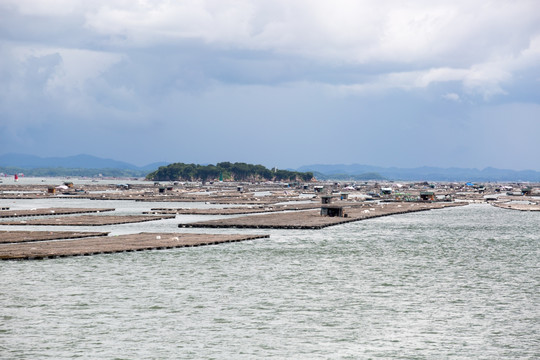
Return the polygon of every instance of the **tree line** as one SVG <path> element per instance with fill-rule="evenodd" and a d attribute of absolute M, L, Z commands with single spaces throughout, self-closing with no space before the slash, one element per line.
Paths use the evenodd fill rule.
<path fill-rule="evenodd" d="M 241 163 L 221 162 L 221 163 L 206 165 L 175 163 L 161 167 L 146 176 L 147 180 L 162 181 L 214 181 L 220 179 L 234 181 L 302 181 L 306 182 L 313 179 L 313 172 L 301 172 L 273 169 L 269 169 L 261 165 L 256 165 Z"/>

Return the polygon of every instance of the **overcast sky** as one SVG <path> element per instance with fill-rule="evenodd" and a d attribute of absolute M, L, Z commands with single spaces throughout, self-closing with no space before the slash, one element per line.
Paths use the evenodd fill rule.
<path fill-rule="evenodd" d="M 142 165 L 157 161 L 207 163 L 240 161 L 284 168 L 312 164 L 359 164 L 406 167 L 425 166 L 524 169 L 540 170 L 540 1 L 493 1 L 309 0 L 220 0 L 146 1 L 124 0 L 0 0 L 0 153 L 13 152 L 49 156 L 88 154 Z"/>

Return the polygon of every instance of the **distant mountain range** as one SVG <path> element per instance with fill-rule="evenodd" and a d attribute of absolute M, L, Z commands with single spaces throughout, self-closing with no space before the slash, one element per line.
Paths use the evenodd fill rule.
<path fill-rule="evenodd" d="M 141 167 L 125 162 L 110 159 L 106 159 L 84 154 L 64 157 L 41 157 L 33 155 L 20 154 L 16 153 L 0 154 L 0 171 L 7 174 L 18 173 L 22 172 L 30 176 L 99 176 L 97 175 L 116 177 L 143 177 L 162 166 L 168 165 L 170 163 L 162 162 L 153 163 Z"/>
<path fill-rule="evenodd" d="M 357 164 L 347 165 L 325 165 L 319 164 L 303 166 L 295 170 L 304 172 L 311 171 L 317 174 L 321 174 L 325 179 L 352 180 L 372 179 L 377 180 L 377 174 L 382 178 L 390 180 L 413 181 L 451 181 L 496 182 L 540 182 L 540 172 L 529 170 L 520 171 L 500 169 L 489 167 L 482 170 L 467 168 L 450 168 L 428 167 L 409 168 L 381 167 Z"/>
<path fill-rule="evenodd" d="M 106 169 L 123 169 L 132 170 L 151 171 L 155 170 L 161 166 L 167 165 L 170 163 L 162 162 L 153 163 L 141 167 L 125 162 L 109 159 L 101 158 L 89 155 L 83 154 L 73 156 L 61 157 L 42 157 L 31 155 L 12 153 L 0 155 L 0 167 L 13 167 L 26 169 L 43 168 L 55 168 L 59 167 L 64 168 Z"/>
<path fill-rule="evenodd" d="M 292 170 L 303 172 L 312 171 L 319 180 L 351 180 L 355 181 L 368 180 L 429 181 L 516 182 L 540 182 L 540 172 L 531 170 L 522 171 L 499 169 L 489 167 L 484 169 L 424 167 L 410 168 L 383 167 L 355 164 L 348 165 L 340 164 L 334 165 L 315 164 L 300 167 Z M 130 163 L 83 154 L 64 157 L 43 157 L 14 153 L 0 155 L 0 172 L 8 173 L 21 172 L 31 176 L 61 176 L 68 175 L 93 176 L 99 174 L 106 176 L 133 176 L 142 177 L 149 173 L 169 164 L 165 162 L 158 162 L 139 167 Z"/>

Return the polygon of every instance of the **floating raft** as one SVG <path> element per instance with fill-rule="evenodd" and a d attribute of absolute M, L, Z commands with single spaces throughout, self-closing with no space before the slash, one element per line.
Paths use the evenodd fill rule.
<path fill-rule="evenodd" d="M 59 231 L 52 232 L 48 231 L 0 231 L 0 243 L 9 243 L 30 242 L 51 240 L 68 239 L 88 237 L 106 236 L 110 233 L 106 232 L 81 232 Z"/>
<path fill-rule="evenodd" d="M 116 236 L 86 238 L 77 240 L 47 241 L 30 243 L 4 244 L 0 245 L 0 260 L 25 260 L 72 256 L 84 256 L 131 251 L 156 250 L 209 245 L 265 238 L 269 238 L 269 235 L 212 234 L 152 233 L 141 233 Z"/>
<path fill-rule="evenodd" d="M 14 210 L 0 211 L 0 218 L 24 217 L 33 216 L 39 216 L 62 215 L 76 214 L 87 213 L 98 213 L 103 212 L 114 211 L 114 208 L 44 208 L 42 209 L 20 210 Z"/>
<path fill-rule="evenodd" d="M 510 202 L 508 203 L 494 203 L 492 204 L 493 206 L 505 209 L 515 210 L 522 211 L 540 211 L 540 204 L 532 203 L 516 203 Z"/>
<path fill-rule="evenodd" d="M 265 199 L 264 197 L 253 199 L 245 199 L 241 198 L 233 199 L 224 199 L 208 197 L 201 197 L 193 199 L 189 199 L 189 198 L 169 196 L 166 195 L 164 196 L 144 197 L 135 199 L 124 199 L 127 200 L 133 200 L 143 202 L 202 202 L 211 204 L 228 205 L 268 205 L 275 204 L 280 202 L 299 201 L 305 201 L 305 199 L 293 198 Z"/>
<path fill-rule="evenodd" d="M 247 214 L 264 213 L 286 211 L 295 211 L 320 208 L 320 204 L 297 204 L 283 205 L 265 206 L 253 208 L 239 207 L 218 209 L 214 208 L 208 209 L 170 208 L 152 208 L 150 212 L 143 212 L 146 214 L 171 214 L 194 215 L 232 215 Z"/>
<path fill-rule="evenodd" d="M 365 204 L 364 206 L 344 207 L 345 217 L 337 217 L 321 216 L 319 210 L 313 211 L 300 211 L 248 216 L 191 223 L 180 224 L 179 227 L 184 228 L 252 228 L 261 229 L 265 228 L 274 229 L 321 229 L 327 227 L 371 218 L 423 211 L 442 208 L 466 205 L 465 203 L 393 203 L 389 204 Z"/>
<path fill-rule="evenodd" d="M 112 225 L 142 222 L 166 219 L 175 218 L 175 215 L 162 215 L 158 216 L 150 215 L 132 215 L 118 216 L 110 215 L 112 216 L 104 215 L 79 215 L 81 216 L 57 217 L 6 222 L 4 221 L 0 222 L 0 225 L 33 225 L 56 226 L 93 226 Z"/>

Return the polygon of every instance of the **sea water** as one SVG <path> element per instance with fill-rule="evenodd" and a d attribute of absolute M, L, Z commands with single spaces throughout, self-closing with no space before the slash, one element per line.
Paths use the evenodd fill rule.
<path fill-rule="evenodd" d="M 31 227 L 40 230 L 111 231 L 111 235 L 143 231 L 256 233 L 269 234 L 271 238 L 212 246 L 29 261 L 0 261 L 0 359 L 255 359 L 540 359 L 540 213 L 505 210 L 482 204 L 372 219 L 316 230 L 229 230 L 178 229 L 178 223 L 216 217 L 183 215 L 171 220 L 103 227 Z M 159 204 L 124 201 L 100 202 L 55 199 L 51 200 L 15 200 L 9 205 L 13 208 L 60 206 L 113 207 L 126 214 L 148 210 L 152 207 L 207 206 L 203 204 Z M 20 228 L 0 225 L 0 231 Z"/>

